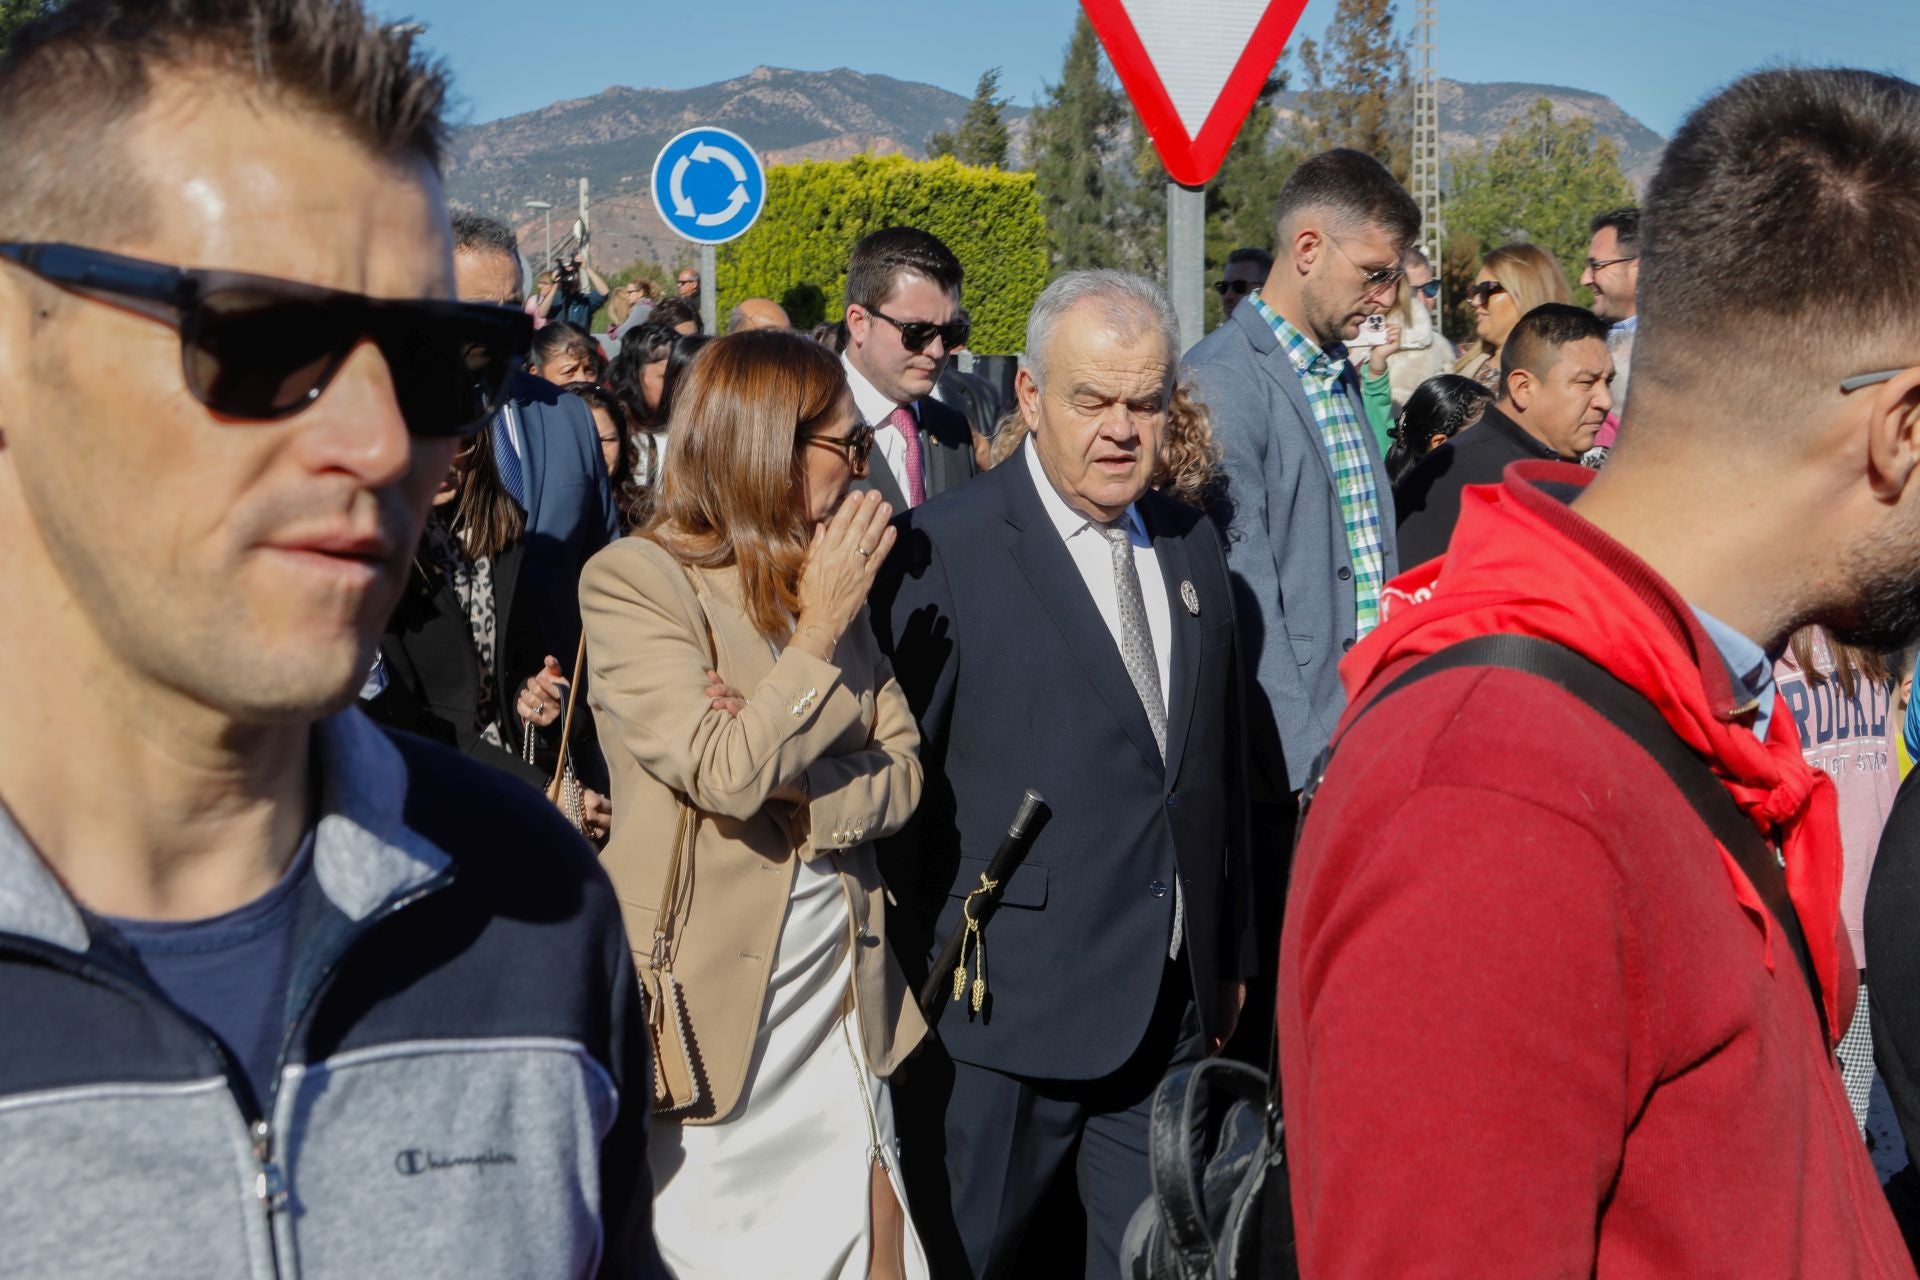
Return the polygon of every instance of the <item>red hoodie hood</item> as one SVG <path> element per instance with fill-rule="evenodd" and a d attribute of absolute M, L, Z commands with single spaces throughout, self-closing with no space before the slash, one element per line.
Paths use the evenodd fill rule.
<path fill-rule="evenodd" d="M 1383 622 L 1343 660 L 1340 671 L 1352 705 L 1381 672 L 1477 635 L 1521 633 L 1558 642 L 1594 661 L 1650 699 L 1685 743 L 1710 760 L 1729 792 L 1762 832 L 1781 831 L 1788 884 L 1822 988 L 1830 1039 L 1837 1043 L 1856 987 L 1850 948 L 1838 933 L 1842 861 L 1835 794 L 1830 777 L 1804 763 L 1792 716 L 1775 713 L 1764 744 L 1751 729 L 1751 704 L 1686 603 L 1643 561 L 1581 517 L 1568 505 L 1597 473 L 1572 464 L 1527 461 L 1510 465 L 1501 484 L 1465 488 L 1458 522 L 1446 556 L 1408 570 L 1386 585 Z M 1795 963 L 1753 888 L 1724 849 L 1722 857 L 1741 903 L 1759 919 L 1767 935 L 1767 963 Z"/>

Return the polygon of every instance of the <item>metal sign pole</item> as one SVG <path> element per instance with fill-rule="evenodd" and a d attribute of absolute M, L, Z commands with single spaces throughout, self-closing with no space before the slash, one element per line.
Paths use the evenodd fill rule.
<path fill-rule="evenodd" d="M 702 332 L 711 335 L 717 334 L 716 315 L 716 252 L 713 244 L 702 244 L 699 252 L 700 294 L 700 308 L 703 328 Z"/>
<path fill-rule="evenodd" d="M 1204 317 L 1204 245 L 1205 195 L 1203 187 L 1188 187 L 1170 181 L 1167 186 L 1167 259 L 1168 291 L 1179 323 L 1181 352 L 1189 350 L 1203 337 Z"/>

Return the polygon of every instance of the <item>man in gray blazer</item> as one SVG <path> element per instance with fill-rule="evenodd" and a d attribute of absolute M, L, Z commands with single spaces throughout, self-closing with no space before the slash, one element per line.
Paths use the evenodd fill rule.
<path fill-rule="evenodd" d="M 1401 254 L 1420 228 L 1419 209 L 1383 166 L 1365 154 L 1340 148 L 1301 163 L 1282 189 L 1277 205 L 1278 245 L 1267 282 L 1186 357 L 1197 392 L 1207 406 L 1224 456 L 1227 557 L 1233 575 L 1243 650 L 1251 656 L 1266 705 L 1255 707 L 1252 737 L 1256 820 L 1264 809 L 1280 824 L 1319 752 L 1326 746 L 1345 704 L 1337 663 L 1378 621 L 1382 586 L 1397 572 L 1392 498 L 1380 453 L 1364 416 L 1360 384 L 1344 343 L 1358 332 L 1364 317 L 1387 310 L 1401 281 Z"/>
<path fill-rule="evenodd" d="M 868 477 L 855 481 L 855 487 L 878 489 L 899 514 L 973 477 L 978 471 L 967 419 L 931 395 L 954 349 L 965 344 L 970 326 L 960 306 L 963 266 L 940 239 L 918 228 L 893 227 L 869 234 L 855 246 L 849 264 L 846 289 L 847 344 L 842 357 L 858 411 L 875 432 L 874 458 Z"/>

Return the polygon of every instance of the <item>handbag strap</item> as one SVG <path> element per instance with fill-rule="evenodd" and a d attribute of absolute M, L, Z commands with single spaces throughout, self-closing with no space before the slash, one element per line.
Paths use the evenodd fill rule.
<path fill-rule="evenodd" d="M 562 784 L 570 762 L 570 746 L 575 710 L 579 701 L 580 682 L 586 650 L 586 635 L 583 627 L 578 645 L 569 685 L 566 712 L 563 719 L 558 758 L 554 774 L 548 786 L 549 797 L 556 797 Z"/>
<path fill-rule="evenodd" d="M 1824 1002 L 1808 944 L 1786 884 L 1783 856 L 1755 829 L 1703 757 L 1682 741 L 1656 707 L 1636 690 L 1586 658 L 1561 644 L 1515 633 L 1473 637 L 1432 654 L 1397 676 L 1356 714 L 1352 723 L 1403 688 L 1441 671 L 1465 667 L 1497 667 L 1535 675 L 1554 682 L 1621 731 L 1660 766 L 1719 843 L 1731 854 L 1779 927 L 1807 983 L 1823 1035 L 1826 1024 Z M 1301 823 L 1334 749 L 1330 746 L 1317 763 L 1301 804 Z"/>
<path fill-rule="evenodd" d="M 670 965 L 673 938 L 671 932 L 672 910 L 681 890 L 682 871 L 691 857 L 693 845 L 697 836 L 698 813 L 686 795 L 676 789 L 674 793 L 679 810 L 673 844 L 659 906 L 655 918 L 655 930 L 650 957 L 651 965 L 658 970 Z M 698 579 L 690 567 L 676 558 L 688 581 L 705 636 L 712 669 L 718 671 L 717 644 L 700 592 Z"/>

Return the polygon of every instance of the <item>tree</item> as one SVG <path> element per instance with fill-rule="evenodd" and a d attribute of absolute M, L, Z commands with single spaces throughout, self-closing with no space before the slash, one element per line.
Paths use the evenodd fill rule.
<path fill-rule="evenodd" d="M 1010 138 L 1003 116 L 1006 100 L 999 97 L 1000 69 L 994 68 L 982 73 L 971 102 L 956 134 L 938 133 L 930 141 L 929 151 L 935 157 L 950 153 L 963 164 L 989 168 L 1006 167 Z"/>
<path fill-rule="evenodd" d="M 1353 148 L 1380 159 L 1403 184 L 1411 180 L 1411 80 L 1405 40 L 1396 30 L 1395 0 L 1341 0 L 1320 41 L 1302 40 L 1298 54 L 1305 82 L 1300 105 L 1299 140 L 1306 154 L 1337 147 Z"/>
<path fill-rule="evenodd" d="M 16 31 L 28 23 L 48 14 L 58 7 L 59 0 L 0 0 L 0 53 L 9 47 Z"/>
<path fill-rule="evenodd" d="M 1465 271 L 1465 278 L 1446 280 L 1447 295 L 1458 300 L 1477 269 L 1478 255 L 1507 242 L 1526 241 L 1540 246 L 1558 259 L 1570 282 L 1579 278 L 1588 246 L 1590 219 L 1597 213 L 1635 202 L 1635 192 L 1619 166 L 1617 147 L 1588 118 L 1555 119 L 1550 101 L 1542 97 L 1490 145 L 1452 157 L 1452 179 L 1444 210 L 1445 223 L 1465 254 L 1450 243 L 1447 257 L 1450 276 Z"/>
<path fill-rule="evenodd" d="M 1034 159 L 1035 183 L 1048 230 L 1051 263 L 1055 272 L 1087 267 L 1112 266 L 1116 260 L 1115 212 L 1117 191 L 1108 167 L 1107 151 L 1117 140 L 1126 116 L 1125 104 L 1104 64 L 1098 39 L 1084 12 L 1078 16 L 1065 56 L 1060 82 L 1048 88 L 1045 102 L 1032 114 L 1028 152 Z"/>

